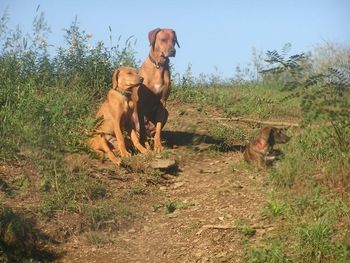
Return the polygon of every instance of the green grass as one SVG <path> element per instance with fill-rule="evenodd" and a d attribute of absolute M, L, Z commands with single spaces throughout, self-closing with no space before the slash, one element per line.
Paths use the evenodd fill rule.
<path fill-rule="evenodd" d="M 319 221 L 314 223 L 304 224 L 299 227 L 297 232 L 298 240 L 298 246 L 299 256 L 302 262 L 320 262 L 329 261 L 334 251 L 333 245 L 330 239 L 332 235 L 332 230 L 331 226 L 328 222 L 324 220 Z"/>
<path fill-rule="evenodd" d="M 273 244 L 266 248 L 264 247 L 259 247 L 247 249 L 245 252 L 245 256 L 243 261 L 241 262 L 254 263 L 289 263 L 294 262 L 291 260 L 286 256 L 284 251 L 281 246 L 276 243 L 271 243 Z"/>
<path fill-rule="evenodd" d="M 267 86 L 263 84 L 245 84 L 241 85 L 233 84 L 227 84 L 223 86 L 211 87 L 197 87 L 194 83 L 194 86 L 174 87 L 172 93 L 171 98 L 186 102 L 194 102 L 206 105 L 208 104 L 222 108 L 225 112 L 226 117 L 249 117 L 259 119 L 285 119 L 286 117 L 289 119 L 298 119 L 301 115 L 301 110 L 297 99 L 286 101 L 281 101 L 291 92 L 281 91 L 279 87 L 271 86 Z"/>
<path fill-rule="evenodd" d="M 256 231 L 257 230 L 249 226 L 244 226 L 240 228 L 240 232 L 245 236 L 250 237 L 254 235 L 255 235 Z"/>

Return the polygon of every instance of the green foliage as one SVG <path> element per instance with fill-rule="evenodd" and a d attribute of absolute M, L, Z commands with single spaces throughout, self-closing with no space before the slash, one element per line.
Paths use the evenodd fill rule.
<path fill-rule="evenodd" d="M 268 211 L 272 214 L 270 215 L 277 216 L 282 215 L 286 213 L 287 208 L 285 204 L 281 203 L 280 202 L 276 200 L 272 200 L 272 201 L 268 203 Z"/>
<path fill-rule="evenodd" d="M 72 173 L 68 173 L 64 170 L 54 167 L 52 168 L 46 168 L 49 173 L 53 171 L 52 175 L 44 176 L 43 186 L 45 193 L 40 211 L 45 215 L 49 215 L 53 212 L 59 210 L 79 212 L 84 204 L 95 202 L 100 199 L 106 197 L 107 193 L 107 187 L 101 182 L 88 176 L 88 174 L 83 172 Z"/>
<path fill-rule="evenodd" d="M 117 66 L 124 65 L 136 66 L 132 44 L 132 38 L 127 39 L 123 48 L 119 43 L 120 37 L 116 46 L 111 42 L 112 48 L 107 48 L 101 41 L 92 47 L 88 40 L 92 37 L 80 28 L 76 18 L 69 28 L 65 30 L 65 47 L 59 47 L 57 52 L 53 57 L 49 56 L 47 38 L 50 31 L 42 12 L 35 17 L 33 24 L 33 36 L 23 33 L 18 27 L 15 32 L 7 28 L 8 19 L 5 13 L 1 20 L 1 39 L 5 42 L 1 45 L 0 56 L 0 120 L 2 124 L 0 128 L 1 144 L 1 158 L 14 159 L 22 148 L 39 149 L 45 154 L 52 152 L 76 152 L 85 148 L 84 143 L 93 122 L 93 114 L 96 104 L 103 98 L 110 86 L 112 72 Z"/>
<path fill-rule="evenodd" d="M 270 248 L 259 247 L 251 249 L 246 250 L 245 255 L 244 262 L 251 263 L 285 263 L 292 262 L 291 260 L 287 258 L 281 247 L 275 243 L 273 243 Z"/>
<path fill-rule="evenodd" d="M 194 206 L 194 204 L 180 201 L 169 201 L 164 204 L 165 212 L 166 216 L 167 215 L 174 213 L 177 209 L 188 209 L 190 207 Z M 158 207 L 157 205 L 153 207 L 154 211 L 158 210 L 159 209 L 159 205 Z"/>
<path fill-rule="evenodd" d="M 321 125 L 337 148 L 344 152 L 348 152 L 350 143 L 350 66 L 350 58 L 349 53 L 343 55 L 347 58 L 343 64 L 339 64 L 338 67 L 329 68 L 320 73 L 312 73 L 306 61 L 304 54 L 297 54 L 292 56 L 287 59 L 276 51 L 268 51 L 267 54 L 268 59 L 266 60 L 270 65 L 270 67 L 260 72 L 264 75 L 272 75 L 278 77 L 284 74 L 290 73 L 290 75 L 285 83 L 285 87 L 294 91 L 292 95 L 287 97 L 288 100 L 291 97 L 299 97 L 302 113 L 302 123 L 305 125 Z"/>
<path fill-rule="evenodd" d="M 252 84 L 246 83 L 241 85 L 231 84 L 226 84 L 219 86 L 201 86 L 198 84 L 192 84 L 195 86 L 175 86 L 172 90 L 171 98 L 182 101 L 199 103 L 205 105 L 213 105 L 223 110 L 226 117 L 248 117 L 260 119 L 279 119 L 286 116 L 293 118 L 300 118 L 300 107 L 297 99 L 293 99 L 286 102 L 282 102 L 282 99 L 290 94 L 290 92 L 286 91 L 281 92 L 276 84 L 269 85 L 261 84 Z"/>
<path fill-rule="evenodd" d="M 177 209 L 176 203 L 174 202 L 169 202 L 165 204 L 165 214 L 167 215 L 172 213 L 175 212 L 176 208 Z"/>
<path fill-rule="evenodd" d="M 254 235 L 255 235 L 256 231 L 257 230 L 249 226 L 244 226 L 240 228 L 240 232 L 244 235 L 248 237 L 250 237 Z"/>
<path fill-rule="evenodd" d="M 329 223 L 325 220 L 321 220 L 315 223 L 302 225 L 298 230 L 299 243 L 300 259 L 303 262 L 320 262 L 329 261 L 330 258 L 334 249 L 332 242 L 331 243 L 332 230 Z"/>

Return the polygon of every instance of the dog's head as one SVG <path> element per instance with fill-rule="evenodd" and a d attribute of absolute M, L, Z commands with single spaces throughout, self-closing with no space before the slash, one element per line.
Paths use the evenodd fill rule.
<path fill-rule="evenodd" d="M 121 67 L 116 70 L 115 71 L 112 78 L 112 83 L 113 89 L 115 89 L 119 88 L 125 90 L 127 90 L 140 85 L 142 83 L 143 79 L 138 73 L 138 72 L 135 68 L 129 67 Z"/>
<path fill-rule="evenodd" d="M 152 51 L 156 53 L 161 57 L 165 58 L 165 59 L 169 57 L 175 57 L 176 53 L 175 46 L 176 44 L 179 48 L 180 47 L 178 42 L 176 33 L 174 30 L 170 29 L 163 29 L 157 28 L 151 31 L 150 31 L 148 35 L 149 41 Z"/>
<path fill-rule="evenodd" d="M 270 146 L 272 146 L 277 143 L 287 143 L 290 139 L 290 137 L 286 135 L 282 129 L 274 127 L 269 126 L 263 128 L 260 133 L 260 138 L 264 139 Z"/>

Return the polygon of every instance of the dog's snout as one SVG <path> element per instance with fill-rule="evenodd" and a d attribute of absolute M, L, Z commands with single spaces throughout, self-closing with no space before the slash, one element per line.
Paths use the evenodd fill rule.
<path fill-rule="evenodd" d="M 142 83 L 144 79 L 143 77 L 140 77 L 140 83 Z"/>
<path fill-rule="evenodd" d="M 168 53 L 169 55 L 167 56 L 171 57 L 175 57 L 176 53 L 176 49 L 175 48 L 171 48 Z"/>

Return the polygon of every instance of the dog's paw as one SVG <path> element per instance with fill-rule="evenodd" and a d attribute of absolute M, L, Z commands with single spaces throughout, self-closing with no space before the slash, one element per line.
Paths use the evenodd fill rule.
<path fill-rule="evenodd" d="M 276 156 L 267 156 L 263 159 L 266 161 L 274 161 L 276 158 Z"/>
<path fill-rule="evenodd" d="M 163 147 L 160 142 L 158 143 L 155 142 L 154 147 L 154 151 L 157 153 L 159 153 L 163 151 Z"/>
<path fill-rule="evenodd" d="M 124 151 L 122 152 L 121 153 L 121 157 L 131 157 L 131 153 L 127 152 L 129 151 Z"/>
<path fill-rule="evenodd" d="M 149 150 L 143 147 L 138 149 L 140 152 L 140 153 L 145 154 L 149 152 Z"/>
<path fill-rule="evenodd" d="M 118 158 L 114 156 L 111 155 L 109 156 L 111 161 L 117 166 L 120 166 L 121 164 L 121 159 Z"/>

